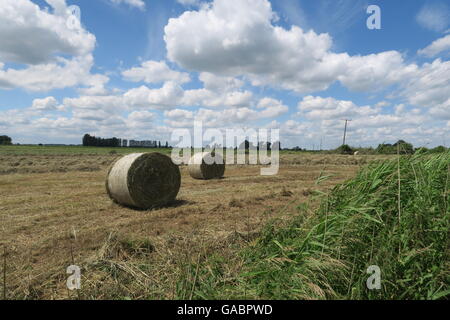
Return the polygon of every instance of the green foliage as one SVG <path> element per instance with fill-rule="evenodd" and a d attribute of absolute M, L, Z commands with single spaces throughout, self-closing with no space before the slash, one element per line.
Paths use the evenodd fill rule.
<path fill-rule="evenodd" d="M 424 154 L 429 152 L 429 149 L 425 147 L 421 147 L 416 149 L 415 150 L 415 154 Z"/>
<path fill-rule="evenodd" d="M 3 136 L 0 136 L 0 145 L 10 145 L 12 144 L 12 140 L 11 137 L 5 135 L 1 135 Z"/>
<path fill-rule="evenodd" d="M 399 159 L 375 163 L 361 170 L 355 178 L 335 187 L 330 194 L 325 196 L 319 210 L 314 214 L 300 213 L 285 227 L 278 228 L 274 225 L 268 225 L 257 243 L 243 252 L 243 272 L 234 278 L 210 272 L 207 289 L 198 284 L 195 297 L 200 298 L 324 299 L 441 299 L 449 297 L 450 263 L 449 237 L 450 205 L 449 191 L 450 185 L 450 152 L 444 154 L 403 156 Z M 369 290 L 365 284 L 368 278 L 367 267 L 377 265 L 381 270 L 381 290 Z M 221 264 L 216 261 L 203 271 L 226 269 L 226 262 Z"/>
<path fill-rule="evenodd" d="M 350 155 L 354 153 L 354 151 L 350 146 L 346 145 L 342 145 L 336 149 L 335 152 L 339 154 L 345 154 Z"/>
<path fill-rule="evenodd" d="M 440 146 L 436 147 L 428 151 L 430 153 L 443 153 L 448 151 L 449 149 L 443 146 Z"/>
<path fill-rule="evenodd" d="M 121 141 L 120 139 L 114 137 L 112 138 L 106 138 L 108 139 L 92 136 L 88 135 L 90 134 L 85 134 L 82 140 L 83 146 L 87 146 L 108 147 L 120 147 Z"/>
<path fill-rule="evenodd" d="M 412 144 L 408 143 L 403 140 L 400 140 L 393 144 L 381 144 L 377 147 L 376 152 L 379 154 L 397 154 L 398 152 L 401 154 L 413 154 L 414 152 L 414 148 Z"/>
<path fill-rule="evenodd" d="M 443 146 L 437 146 L 437 147 L 430 149 L 423 147 L 416 149 L 415 152 L 417 154 L 432 154 L 443 153 L 448 152 L 449 149 Z"/>

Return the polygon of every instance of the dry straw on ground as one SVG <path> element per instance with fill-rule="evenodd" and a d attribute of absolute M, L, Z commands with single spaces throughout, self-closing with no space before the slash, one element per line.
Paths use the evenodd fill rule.
<path fill-rule="evenodd" d="M 188 166 L 189 173 L 192 178 L 199 179 L 218 179 L 223 177 L 225 170 L 225 166 L 224 161 L 221 155 L 217 153 L 205 152 L 197 153 L 190 159 Z"/>
<path fill-rule="evenodd" d="M 180 170 L 172 161 L 168 156 L 158 153 L 133 153 L 120 158 L 109 170 L 106 182 L 106 189 L 111 199 L 120 204 L 132 207 L 144 209 L 149 209 L 163 206 L 175 200 L 180 188 L 181 180 Z"/>

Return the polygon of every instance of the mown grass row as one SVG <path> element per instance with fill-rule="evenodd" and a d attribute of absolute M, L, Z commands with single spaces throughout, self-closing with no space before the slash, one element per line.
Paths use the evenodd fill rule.
<path fill-rule="evenodd" d="M 450 152 L 437 155 L 403 156 L 398 159 L 374 163 L 361 170 L 355 178 L 334 188 L 329 194 L 324 195 L 320 209 L 312 214 L 306 209 L 281 228 L 275 222 L 266 227 L 260 239 L 235 257 L 210 256 L 201 261 L 201 267 L 194 266 L 188 270 L 196 270 L 193 274 L 183 274 L 179 288 L 179 295 L 196 299 L 226 298 L 303 299 L 443 299 L 450 297 L 450 248 L 449 244 L 450 200 L 449 196 L 450 180 Z M 371 274 L 367 273 L 368 266 L 377 265 L 381 272 L 381 288 L 369 290 L 366 283 Z M 233 271 L 232 265 L 243 264 L 239 271 Z"/>
<path fill-rule="evenodd" d="M 44 156 L 55 155 L 94 155 L 117 154 L 127 154 L 137 152 L 159 152 L 165 154 L 170 154 L 172 148 L 151 148 L 121 147 L 91 147 L 71 145 L 58 145 L 50 146 L 46 145 L 42 146 L 34 145 L 7 145 L 9 146 L 2 145 L 0 148 L 0 154 L 9 155 L 40 155 Z"/>

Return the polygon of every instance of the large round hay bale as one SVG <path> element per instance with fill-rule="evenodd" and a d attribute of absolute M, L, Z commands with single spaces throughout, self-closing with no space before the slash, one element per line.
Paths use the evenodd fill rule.
<path fill-rule="evenodd" d="M 136 208 L 147 209 L 155 208 L 163 206 L 175 200 L 180 188 L 181 180 L 180 170 L 172 161 L 170 157 L 159 153 L 132 153 L 121 158 L 112 165 L 108 173 L 106 181 L 106 187 L 108 194 L 112 200 L 120 204 Z"/>
<path fill-rule="evenodd" d="M 197 179 L 218 179 L 223 177 L 225 170 L 225 166 L 224 161 L 221 155 L 217 154 L 213 154 L 210 152 L 199 152 L 201 153 L 194 154 L 189 161 L 188 166 L 188 170 L 191 177 Z"/>

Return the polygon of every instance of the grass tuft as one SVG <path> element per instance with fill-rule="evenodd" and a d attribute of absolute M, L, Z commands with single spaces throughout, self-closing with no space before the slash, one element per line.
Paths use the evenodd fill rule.
<path fill-rule="evenodd" d="M 315 214 L 308 214 L 305 210 L 282 228 L 274 224 L 268 225 L 257 242 L 241 254 L 243 265 L 241 272 L 233 277 L 221 278 L 221 272 L 210 272 L 206 286 L 198 286 L 196 298 L 331 299 L 441 299 L 450 296 L 449 240 L 448 236 L 449 224 L 450 152 L 437 155 L 402 156 L 398 159 L 375 163 L 361 170 L 355 178 L 335 187 L 330 193 L 324 196 L 320 207 Z M 368 290 L 366 283 L 368 278 L 367 267 L 377 265 L 381 271 L 381 289 Z M 225 266 L 215 265 L 217 259 L 205 268 L 211 270 L 223 270 Z"/>

